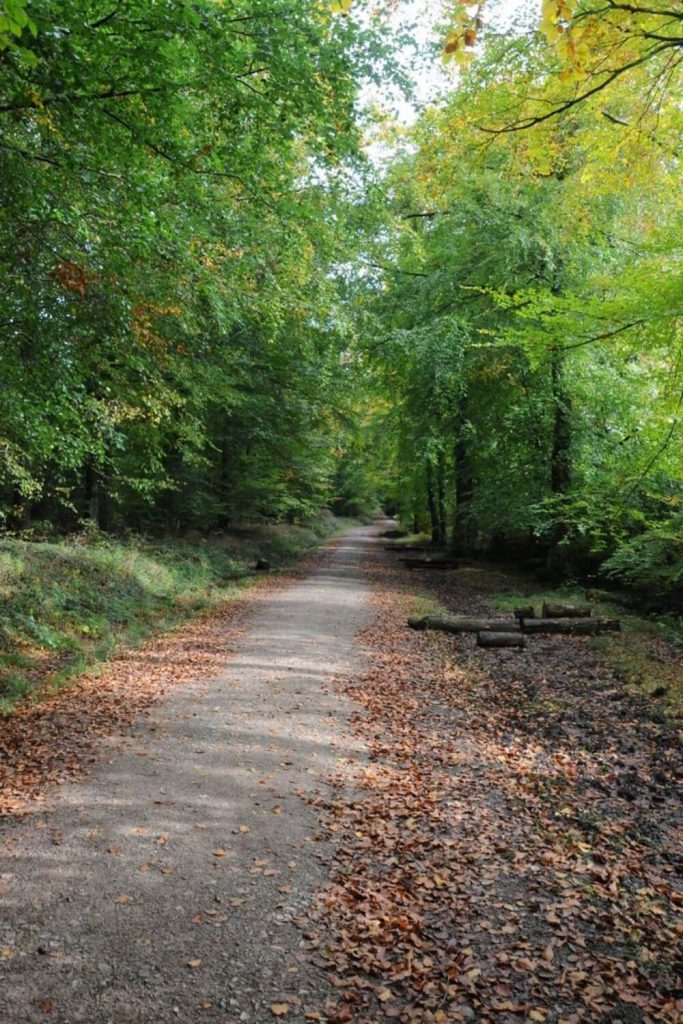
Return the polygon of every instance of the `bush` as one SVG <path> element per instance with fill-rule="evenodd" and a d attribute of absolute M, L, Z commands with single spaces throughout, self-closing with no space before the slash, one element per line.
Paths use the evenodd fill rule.
<path fill-rule="evenodd" d="M 610 576 L 635 589 L 652 595 L 683 599 L 683 512 L 669 519 L 651 526 L 646 531 L 622 544 L 614 554 L 603 563 L 603 569 Z"/>

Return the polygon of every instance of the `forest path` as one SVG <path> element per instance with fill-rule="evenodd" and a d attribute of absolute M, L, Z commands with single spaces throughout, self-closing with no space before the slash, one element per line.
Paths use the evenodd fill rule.
<path fill-rule="evenodd" d="M 340 761 L 361 754 L 345 723 L 352 703 L 333 691 L 333 678 L 363 664 L 355 634 L 372 619 L 361 562 L 378 531 L 375 527 L 351 530 L 322 564 L 303 580 L 269 595 L 251 616 L 235 656 L 219 679 L 193 682 L 173 692 L 136 726 L 129 749 L 115 752 L 86 781 L 66 784 L 47 810 L 3 831 L 5 856 L 0 874 L 1 1020 L 15 1024 L 49 1020 L 61 1024 L 124 1024 L 181 1021 L 271 1021 L 273 1004 L 288 1004 L 288 1020 L 302 1020 L 329 996 L 329 984 L 301 952 L 302 936 L 295 922 L 328 874 L 324 845 L 317 841 L 317 815 L 306 800 Z"/>

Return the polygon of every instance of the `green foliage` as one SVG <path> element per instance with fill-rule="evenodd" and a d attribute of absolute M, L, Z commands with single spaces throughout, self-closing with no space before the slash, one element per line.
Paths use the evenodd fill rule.
<path fill-rule="evenodd" d="M 13 0 L 3 4 L 0 25 L 0 170 L 4 184 L 0 231 L 0 378 L 0 518 L 13 531 L 44 521 L 66 532 L 93 518 L 102 529 L 181 534 L 189 526 L 205 533 L 243 522 L 298 522 L 326 507 L 364 515 L 389 506 L 412 527 L 468 551 L 542 551 L 564 570 L 581 571 L 623 551 L 623 572 L 636 582 L 632 562 L 651 559 L 654 586 L 674 542 L 665 522 L 680 496 L 683 292 L 680 151 L 683 111 L 676 39 L 649 39 L 662 17 L 638 5 L 628 11 L 629 39 L 619 33 L 620 8 L 545 3 L 543 32 L 487 33 L 485 11 L 460 10 L 445 42 L 449 54 L 478 53 L 466 74 L 406 132 L 398 133 L 381 182 L 363 154 L 368 115 L 359 112 L 363 82 L 401 82 L 393 55 L 405 42 L 345 1 L 238 0 L 234 3 L 123 0 L 102 11 L 101 4 Z M 604 73 L 603 48 L 622 63 L 613 79 Z"/>
<path fill-rule="evenodd" d="M 115 647 L 139 642 L 150 630 L 168 628 L 186 616 L 214 607 L 236 596 L 257 560 L 266 559 L 273 567 L 282 566 L 345 525 L 328 514 L 301 526 L 277 525 L 246 529 L 210 540 L 152 541 L 132 537 L 125 541 L 113 539 L 94 530 L 59 542 L 34 542 L 6 538 L 0 542 L 0 711 L 10 710 L 14 701 L 33 693 L 47 682 L 57 684 L 90 662 L 106 657 Z"/>
<path fill-rule="evenodd" d="M 391 221 L 369 244 L 375 275 L 365 275 L 360 292 L 363 355 L 382 398 L 375 414 L 393 440 L 393 451 L 381 455 L 393 469 L 395 491 L 405 523 L 431 524 L 433 536 L 467 550 L 547 554 L 558 571 L 592 571 L 634 537 L 666 520 L 671 503 L 680 500 L 683 371 L 681 321 L 683 311 L 680 178 L 681 80 L 676 70 L 660 82 L 656 112 L 649 94 L 661 62 L 635 67 L 610 84 L 608 110 L 602 97 L 561 108 L 569 87 L 558 79 L 558 57 L 537 36 L 514 32 L 485 41 L 471 70 L 445 98 L 423 114 L 386 172 Z M 661 529 L 661 552 L 643 540 L 644 559 L 679 558 L 670 529 Z M 448 38 L 454 43 L 472 28 L 465 13 Z M 529 123 L 540 111 L 553 109 L 553 117 Z M 614 43 L 613 18 L 602 27 Z M 591 14 L 591 38 L 601 27 Z M 653 564 L 653 587 L 661 576 Z"/>
<path fill-rule="evenodd" d="M 634 588 L 653 596 L 676 597 L 680 601 L 683 594 L 683 514 L 679 513 L 671 518 L 653 524 L 641 534 L 627 540 L 605 563 L 605 569 L 609 575 Z"/>
<path fill-rule="evenodd" d="M 0 242 L 3 395 L 0 404 L 0 501 L 11 525 L 45 517 L 69 527 L 92 515 L 105 527 L 128 524 L 165 530 L 190 522 L 202 527 L 223 525 L 237 518 L 290 519 L 316 512 L 331 495 L 339 412 L 344 408 L 336 289 L 328 271 L 332 255 L 345 236 L 349 171 L 361 182 L 365 172 L 355 107 L 360 80 L 387 70 L 384 50 L 375 32 L 313 0 L 240 0 L 236 3 L 125 0 L 103 11 L 101 4 L 33 1 L 29 7 L 38 32 L 5 52 L 0 67 L 0 168 L 4 189 Z M 15 0 L 3 8 L 19 20 L 24 4 Z"/>

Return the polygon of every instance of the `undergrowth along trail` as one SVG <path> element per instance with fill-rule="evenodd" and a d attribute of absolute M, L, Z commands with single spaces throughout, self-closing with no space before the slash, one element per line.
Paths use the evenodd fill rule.
<path fill-rule="evenodd" d="M 139 537 L 115 538 L 93 531 L 58 539 L 37 540 L 3 537 L 0 541 L 0 714 L 6 714 L 26 700 L 41 699 L 70 682 L 89 666 L 204 611 L 215 610 L 236 599 L 246 584 L 258 576 L 253 567 L 261 562 L 279 569 L 350 523 L 325 514 L 305 526 L 286 525 L 247 527 L 203 538 L 154 540 Z"/>

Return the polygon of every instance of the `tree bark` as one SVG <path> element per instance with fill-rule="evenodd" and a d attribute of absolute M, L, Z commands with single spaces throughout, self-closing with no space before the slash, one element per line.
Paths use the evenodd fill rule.
<path fill-rule="evenodd" d="M 474 484 L 469 447 L 465 432 L 465 425 L 467 421 L 467 398 L 462 396 L 460 403 L 456 427 L 456 440 L 454 450 L 455 488 L 455 504 L 453 526 L 453 548 L 460 553 L 465 553 L 471 547 L 471 504 L 474 492 Z"/>
<path fill-rule="evenodd" d="M 523 632 L 530 635 L 539 634 L 594 635 L 609 632 L 620 632 L 621 628 L 619 620 L 605 620 L 589 618 L 579 619 L 523 619 L 522 624 Z"/>
<path fill-rule="evenodd" d="M 426 472 L 427 476 L 427 490 L 428 502 L 431 525 L 431 535 L 432 543 L 436 545 L 440 545 L 440 528 L 438 514 L 438 506 L 435 492 L 433 476 L 433 468 L 431 462 L 427 462 Z"/>
<path fill-rule="evenodd" d="M 485 648 L 520 648 L 522 649 L 526 647 L 526 640 L 525 635 L 506 632 L 484 632 L 477 633 L 477 646 Z"/>
<path fill-rule="evenodd" d="M 588 618 L 593 614 L 590 605 L 582 604 L 554 602 L 544 602 L 542 608 L 542 618 L 546 619 L 553 618 Z"/>
<path fill-rule="evenodd" d="M 491 620 L 480 618 L 425 616 L 420 618 L 412 617 L 408 619 L 408 625 L 415 630 L 434 630 L 452 633 L 476 632 L 521 633 L 520 623 L 513 619 L 507 620 Z"/>
<path fill-rule="evenodd" d="M 562 355 L 556 348 L 551 356 L 551 383 L 554 412 L 553 435 L 551 458 L 551 490 L 554 495 L 561 495 L 568 492 L 571 482 L 572 469 L 571 460 L 571 399 L 566 388 Z"/>
<path fill-rule="evenodd" d="M 445 546 L 446 542 L 446 505 L 445 482 L 445 460 L 443 452 L 441 450 L 438 455 L 437 464 L 437 501 L 438 523 L 438 542 L 439 546 Z"/>

